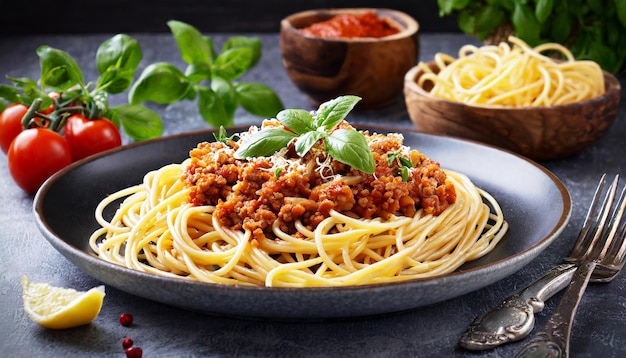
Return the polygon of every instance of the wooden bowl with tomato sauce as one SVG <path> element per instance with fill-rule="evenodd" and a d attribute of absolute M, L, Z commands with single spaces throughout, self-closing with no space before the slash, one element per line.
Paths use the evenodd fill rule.
<path fill-rule="evenodd" d="M 389 105 L 402 98 L 404 74 L 416 64 L 419 53 L 418 23 L 414 18 L 402 12 L 389 9 L 359 8 L 309 10 L 293 14 L 281 20 L 280 43 L 283 64 L 290 79 L 309 99 L 313 107 L 342 95 L 356 95 L 362 97 L 359 109 L 378 109 Z"/>

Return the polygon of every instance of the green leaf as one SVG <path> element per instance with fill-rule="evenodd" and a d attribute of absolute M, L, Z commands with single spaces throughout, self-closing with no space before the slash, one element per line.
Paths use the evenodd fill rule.
<path fill-rule="evenodd" d="M 314 119 L 313 115 L 309 112 L 305 110 L 301 109 L 287 109 L 279 112 L 276 117 L 285 127 L 299 135 L 312 131 L 316 131 L 316 128 L 313 123 Z"/>
<path fill-rule="evenodd" d="M 399 168 L 401 175 L 403 183 L 404 182 L 408 182 L 409 176 L 409 168 L 405 166 L 403 166 Z"/>
<path fill-rule="evenodd" d="M 465 8 L 468 4 L 470 0 L 438 0 L 437 2 L 440 10 L 439 13 L 440 16 L 449 15 L 455 10 L 460 10 Z"/>
<path fill-rule="evenodd" d="M 103 88 L 107 93 L 116 94 L 125 91 L 131 84 L 139 64 L 142 58 L 142 54 L 139 43 L 128 35 L 118 34 L 101 44 L 98 49 L 96 55 L 96 62 L 99 75 L 97 84 L 97 88 Z"/>
<path fill-rule="evenodd" d="M 327 137 L 327 134 L 322 132 L 316 131 L 309 131 L 299 136 L 295 144 L 295 148 L 297 153 L 300 157 L 304 157 L 315 144 L 321 139 Z"/>
<path fill-rule="evenodd" d="M 234 122 L 234 118 L 233 113 L 229 114 L 226 110 L 221 98 L 210 88 L 202 86 L 197 86 L 198 94 L 198 103 L 197 103 L 199 112 L 206 123 L 213 127 L 226 126 L 231 126 Z"/>
<path fill-rule="evenodd" d="M 360 97 L 351 95 L 341 96 L 327 102 L 321 104 L 316 114 L 315 127 L 320 128 L 320 127 L 327 131 L 333 130 L 341 121 L 345 119 L 348 114 L 361 99 Z"/>
<path fill-rule="evenodd" d="M 40 59 L 40 63 L 41 71 L 40 80 L 42 88 L 49 87 L 60 90 L 64 90 L 75 85 L 83 86 L 83 74 L 80 68 L 74 59 L 69 55 L 63 51 L 47 46 L 41 46 L 35 51 Z"/>
<path fill-rule="evenodd" d="M 253 55 L 252 49 L 244 47 L 245 48 L 233 48 L 221 53 L 216 59 L 214 63 L 212 73 L 231 81 L 240 77 L 250 69 L 250 65 Z"/>
<path fill-rule="evenodd" d="M 127 104 L 111 108 L 110 112 L 113 118 L 111 118 L 114 122 L 121 123 L 124 132 L 131 138 L 136 141 L 141 141 L 159 137 L 163 134 L 163 124 L 161 119 L 157 113 L 141 105 L 135 105 Z"/>
<path fill-rule="evenodd" d="M 208 49 L 209 49 L 210 53 L 209 52 L 210 63 L 213 63 L 217 57 L 217 52 L 215 51 L 215 47 L 213 42 L 211 38 L 209 37 L 204 36 L 203 39 L 204 40 L 206 44 Z"/>
<path fill-rule="evenodd" d="M 398 158 L 402 166 L 409 168 L 411 168 L 413 167 L 413 163 L 408 158 L 402 157 L 399 156 Z"/>
<path fill-rule="evenodd" d="M 237 94 L 232 84 L 224 79 L 220 77 L 213 77 L 212 81 L 210 86 L 214 93 L 220 98 L 223 105 L 226 113 L 230 116 L 234 117 L 235 110 L 236 110 L 239 104 Z"/>
<path fill-rule="evenodd" d="M 479 40 L 484 40 L 486 34 L 477 34 L 475 30 L 476 17 L 472 13 L 466 12 L 462 12 L 458 14 L 457 23 L 459 27 L 465 34 L 470 35 L 476 35 Z"/>
<path fill-rule="evenodd" d="M 359 132 L 355 130 L 343 129 L 338 129 L 325 139 L 326 149 L 330 156 L 339 161 L 365 173 L 371 174 L 374 172 L 376 164 L 365 137 Z"/>
<path fill-rule="evenodd" d="M 215 139 L 219 142 L 227 143 L 230 141 L 234 140 L 235 137 L 239 135 L 233 134 L 229 136 L 227 131 L 224 126 L 220 126 L 218 131 L 213 133 Z"/>
<path fill-rule="evenodd" d="M 109 106 L 107 93 L 101 90 L 96 90 L 89 96 L 89 100 L 85 103 L 87 111 L 86 112 L 86 117 L 92 119 L 100 118 L 109 111 Z"/>
<path fill-rule="evenodd" d="M 267 118 L 272 118 L 285 107 L 278 95 L 269 87 L 263 84 L 257 83 L 244 83 L 238 83 L 235 87 L 239 101 L 243 108 L 250 113 L 259 116 Z"/>
<path fill-rule="evenodd" d="M 622 0 L 613 0 L 613 1 L 615 5 L 617 16 L 622 26 L 626 28 L 626 1 Z"/>
<path fill-rule="evenodd" d="M 190 83 L 197 84 L 202 81 L 209 80 L 211 79 L 211 65 L 204 63 L 200 63 L 196 64 L 189 64 L 186 69 L 185 76 Z"/>
<path fill-rule="evenodd" d="M 253 134 L 244 141 L 234 155 L 235 159 L 243 159 L 264 156 L 262 157 L 270 156 L 288 145 L 290 141 L 297 137 L 294 133 L 278 128 L 267 128 Z"/>
<path fill-rule="evenodd" d="M 182 99 L 187 95 L 189 90 L 193 87 L 180 70 L 169 63 L 159 62 L 146 67 L 132 87 L 129 94 L 129 103 L 136 104 L 143 102 L 153 102 L 163 104 L 170 104 Z"/>
<path fill-rule="evenodd" d="M 231 49 L 240 48 L 247 48 L 251 49 L 252 53 L 249 64 L 248 63 L 248 68 L 252 68 L 257 64 L 261 57 L 262 49 L 262 42 L 257 38 L 251 37 L 237 36 L 233 36 L 228 39 L 225 43 L 222 49 L 222 53 L 227 51 Z"/>
<path fill-rule="evenodd" d="M 212 47 L 210 45 L 196 28 L 188 24 L 174 20 L 169 20 L 167 24 L 176 40 L 183 61 L 189 64 L 196 64 L 203 63 L 210 64 L 213 51 Z"/>
<path fill-rule="evenodd" d="M 570 35 L 572 26 L 570 17 L 568 13 L 564 11 L 559 11 L 554 14 L 553 20 L 549 22 L 550 26 L 549 35 L 552 40 L 558 43 L 563 43 L 567 40 Z"/>
<path fill-rule="evenodd" d="M 16 78 L 8 76 L 7 77 L 15 86 L 4 85 L 0 85 L 0 97 L 10 101 L 10 103 L 20 103 L 29 107 L 35 99 L 41 99 L 40 108 L 48 108 L 53 102 L 46 92 L 39 88 L 37 82 L 30 78 L 24 77 Z"/>
<path fill-rule="evenodd" d="M 543 24 L 549 17 L 551 14 L 553 9 L 554 1 L 555 0 L 536 0 L 535 15 L 539 23 Z"/>
<path fill-rule="evenodd" d="M 476 12 L 475 22 L 474 26 L 474 30 L 477 33 L 490 33 L 498 27 L 502 22 L 504 18 L 504 11 L 500 7 L 488 5 Z"/>
<path fill-rule="evenodd" d="M 16 87 L 4 84 L 0 84 L 0 98 L 4 99 L 10 103 L 23 103 L 22 101 L 23 95 L 22 97 L 20 93 Z"/>
<path fill-rule="evenodd" d="M 516 2 L 514 11 L 511 18 L 515 31 L 516 36 L 523 40 L 531 47 L 536 46 L 540 43 L 540 31 L 541 27 L 533 11 L 529 5 L 518 2 Z"/>

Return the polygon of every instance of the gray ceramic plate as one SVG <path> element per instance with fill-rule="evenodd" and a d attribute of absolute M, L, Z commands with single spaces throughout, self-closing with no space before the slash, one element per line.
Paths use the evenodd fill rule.
<path fill-rule="evenodd" d="M 186 309 L 208 313 L 253 317 L 322 319 L 374 315 L 411 309 L 439 302 L 471 292 L 507 277 L 529 263 L 559 235 L 568 222 L 571 212 L 571 199 L 564 185 L 551 173 L 541 166 L 516 155 L 491 147 L 463 140 L 421 134 L 404 130 L 369 127 L 380 133 L 404 131 L 406 145 L 418 149 L 448 168 L 467 174 L 476 184 L 491 193 L 499 202 L 510 225 L 509 231 L 493 252 L 476 261 L 466 264 L 453 273 L 429 279 L 421 279 L 398 283 L 338 288 L 285 288 L 237 287 L 161 277 L 132 270 L 105 262 L 90 252 L 87 238 L 98 227 L 93 215 L 97 203 L 108 194 L 125 187 L 141 182 L 145 173 L 169 163 L 181 162 L 198 142 L 215 140 L 211 131 L 193 132 L 126 146 L 76 163 L 56 174 L 45 183 L 35 197 L 34 208 L 38 227 L 49 242 L 68 259 L 86 273 L 106 284 L 135 295 Z"/>

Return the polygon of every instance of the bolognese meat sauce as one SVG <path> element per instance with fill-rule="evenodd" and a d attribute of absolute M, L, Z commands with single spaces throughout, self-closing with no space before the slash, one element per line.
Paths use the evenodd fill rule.
<path fill-rule="evenodd" d="M 298 221 L 312 230 L 333 211 L 368 219 L 379 217 L 385 219 L 392 215 L 413 216 L 422 208 L 424 214 L 438 215 L 457 200 L 454 185 L 446 181 L 446 175 L 439 164 L 420 152 L 403 146 L 403 137 L 398 134 L 371 134 L 364 132 L 376 163 L 375 173 L 366 174 L 327 156 L 321 143 L 317 143 L 303 158 L 298 156 L 293 148 L 293 144 L 272 156 L 238 160 L 233 157 L 238 143 L 207 142 L 201 143 L 190 152 L 191 161 L 184 173 L 185 182 L 190 188 L 190 202 L 194 205 L 212 205 L 216 207 L 213 214 L 222 225 L 237 230 L 250 230 L 255 238 L 273 238 L 272 226 L 276 222 L 282 230 L 290 234 L 297 234 L 294 224 Z M 402 175 L 402 164 L 398 156 L 408 159 L 413 166 Z"/>

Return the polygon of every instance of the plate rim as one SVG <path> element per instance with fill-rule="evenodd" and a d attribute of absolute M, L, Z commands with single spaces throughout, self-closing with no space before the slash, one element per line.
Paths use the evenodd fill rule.
<path fill-rule="evenodd" d="M 418 278 L 395 282 L 349 286 L 329 287 L 265 287 L 228 285 L 161 276 L 135 270 L 100 259 L 71 244 L 57 234 L 48 223 L 43 214 L 44 197 L 57 181 L 68 173 L 81 166 L 101 158 L 118 152 L 131 150 L 136 147 L 183 137 L 215 133 L 218 129 L 204 129 L 178 133 L 138 142 L 130 143 L 80 160 L 69 165 L 46 180 L 34 197 L 33 210 L 38 228 L 47 241 L 84 273 L 98 280 L 105 281 L 83 271 L 85 270 L 67 255 L 70 254 L 89 263 L 142 278 L 167 281 L 177 285 L 183 283 L 204 288 L 226 291 L 247 292 L 272 296 L 287 293 L 313 292 L 317 295 L 340 292 L 392 290 L 398 286 L 428 285 L 455 279 L 461 275 L 477 275 L 483 272 L 505 268 L 510 261 L 529 255 L 534 255 L 524 266 L 526 265 L 553 242 L 562 232 L 569 222 L 572 211 L 572 201 L 568 190 L 555 174 L 537 162 L 521 155 L 506 149 L 475 141 L 451 136 L 423 133 L 414 129 L 380 125 L 359 124 L 354 126 L 359 130 L 380 131 L 403 133 L 408 132 L 422 136 L 445 140 L 450 140 L 482 147 L 512 155 L 540 170 L 556 187 L 562 200 L 563 209 L 558 220 L 546 235 L 530 246 L 504 258 L 472 267 L 466 270 L 458 270 L 442 275 L 425 278 Z M 231 133 L 249 129 L 250 124 L 225 128 Z M 460 294 L 462 295 L 494 283 L 495 281 Z M 509 274 L 496 281 L 506 278 Z M 520 270 L 522 266 L 512 272 Z M 414 308 L 420 307 L 417 303 Z M 143 296 L 152 300 L 156 299 Z"/>

